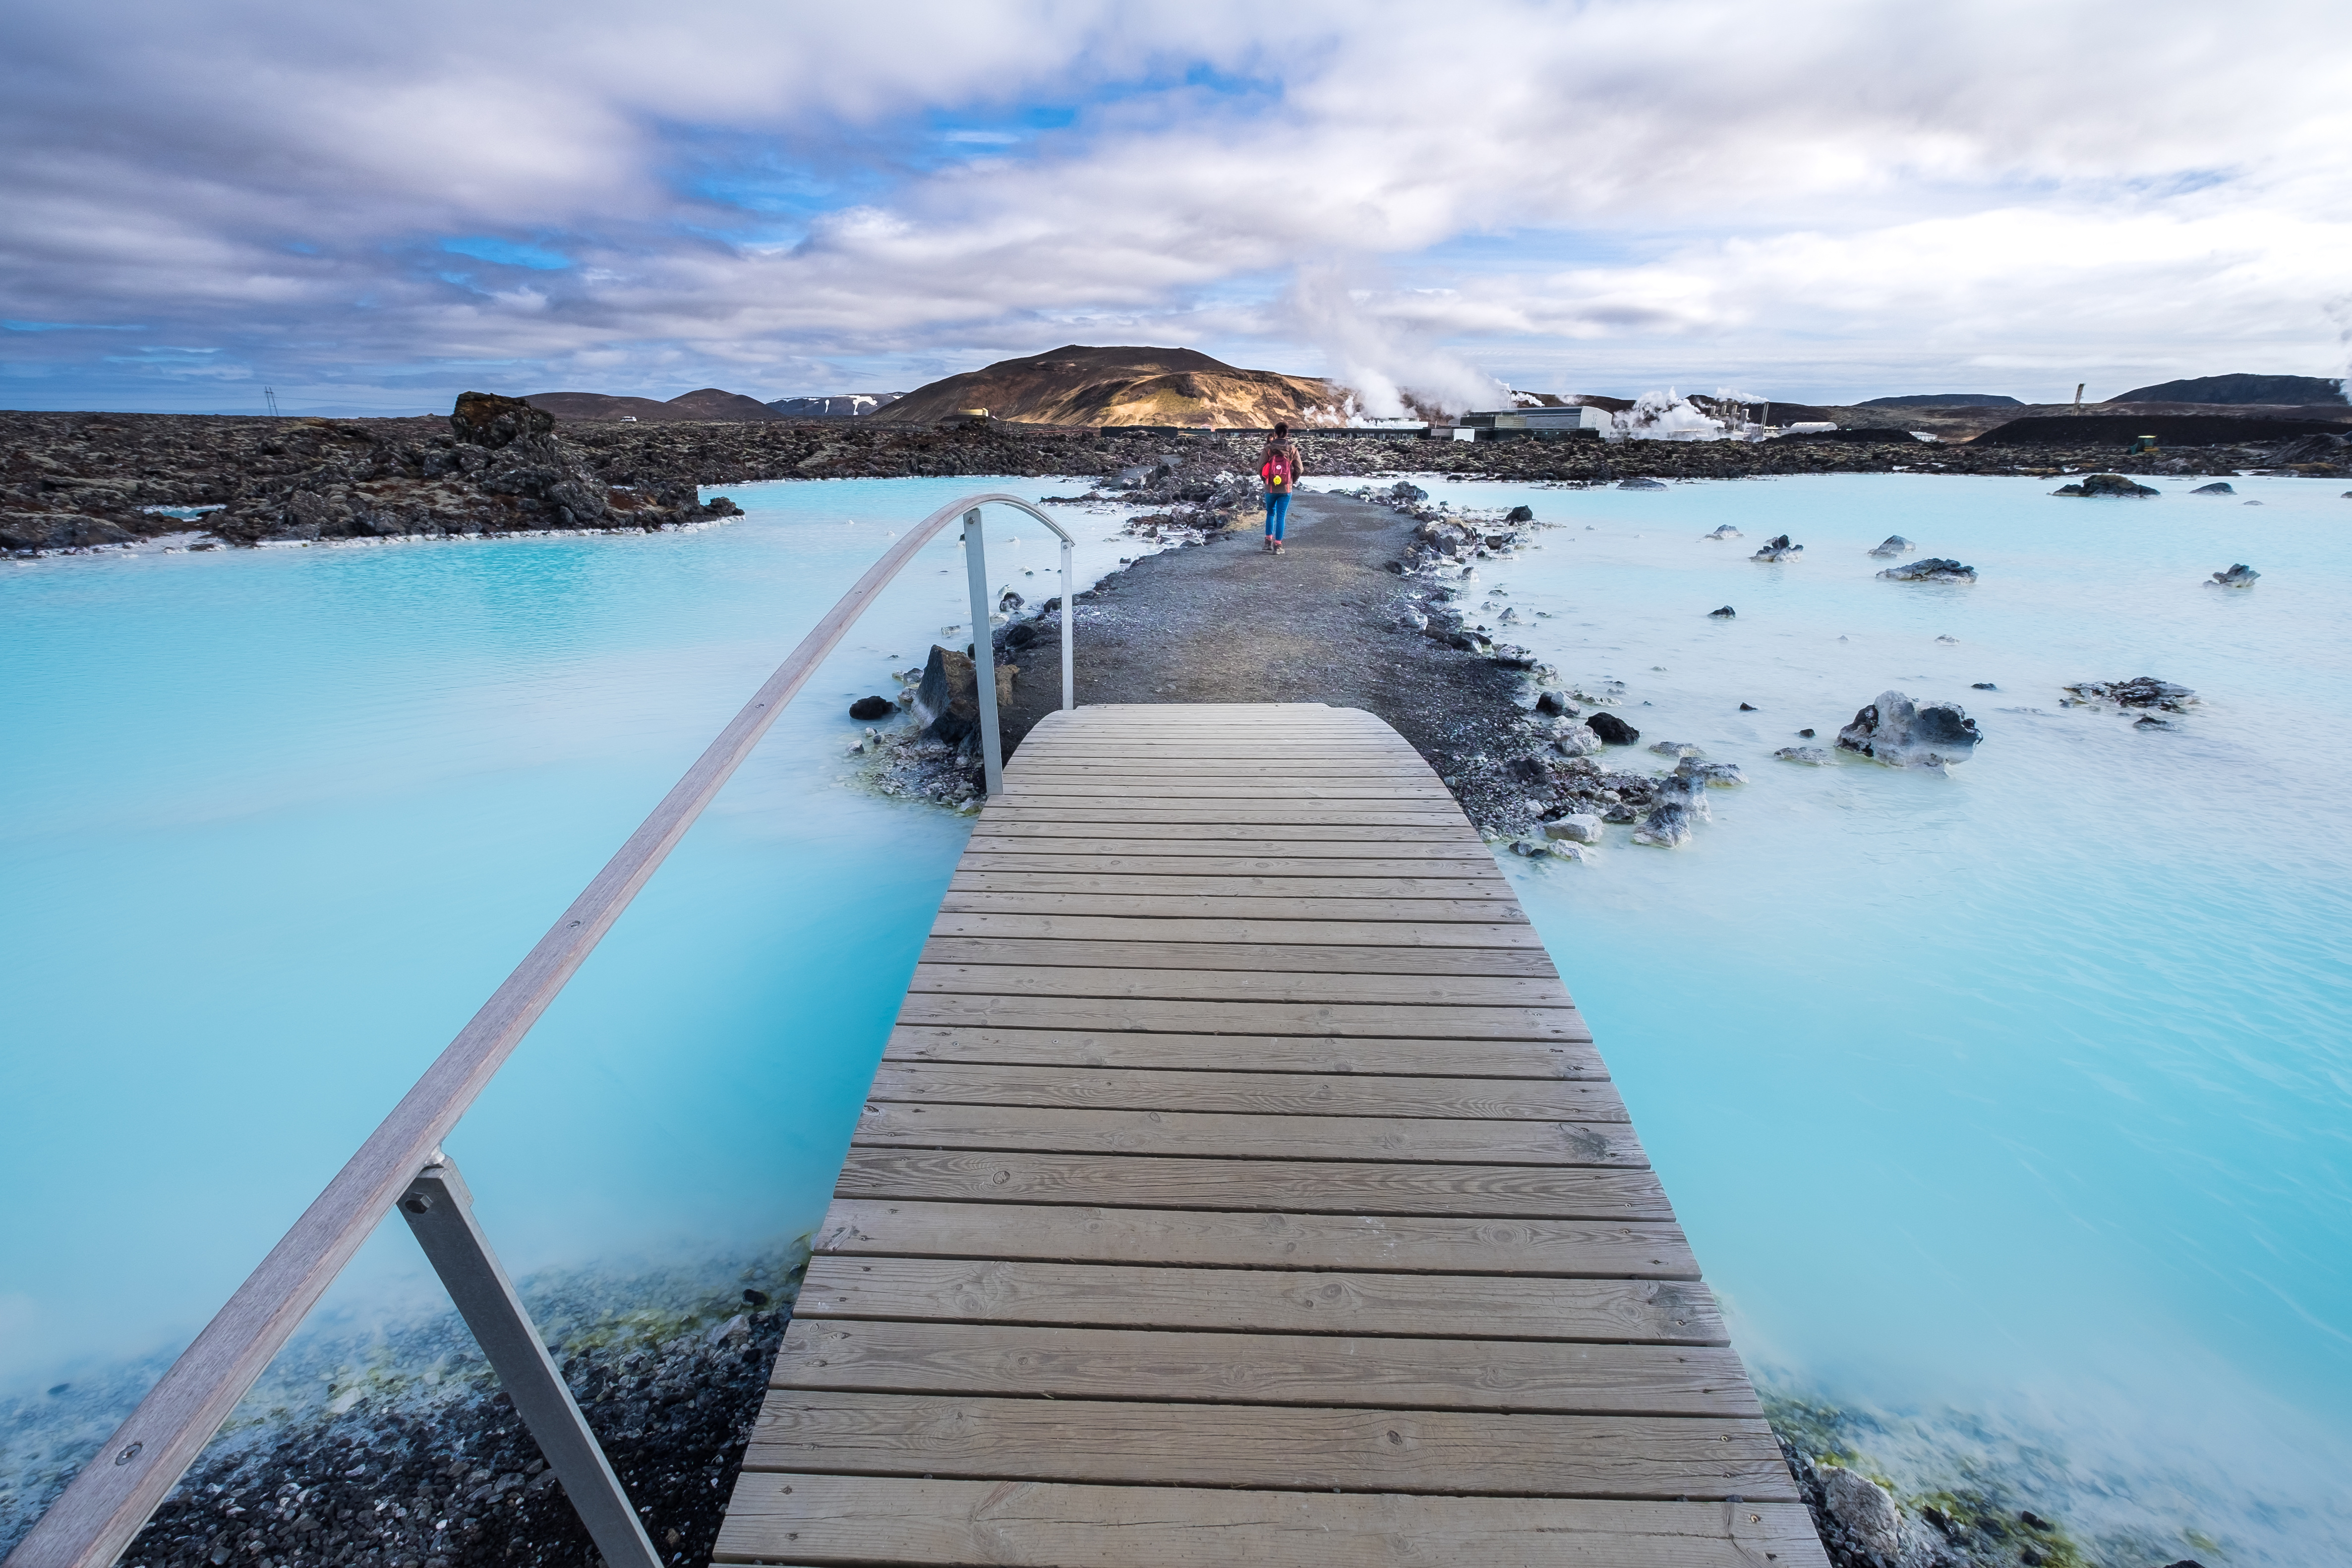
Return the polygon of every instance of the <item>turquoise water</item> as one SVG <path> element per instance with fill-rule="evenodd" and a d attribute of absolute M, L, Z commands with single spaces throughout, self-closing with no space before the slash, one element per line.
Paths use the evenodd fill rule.
<path fill-rule="evenodd" d="M 747 519 L 689 534 L 281 549 L 0 563 L 0 951 L 7 955 L 0 1184 L 19 1196 L 0 1215 L 0 1398 L 31 1396 L 0 1437 L 0 1473 L 37 1447 L 44 1408 L 79 1430 L 121 1410 L 206 1318 L 806 629 L 900 530 L 947 500 L 1004 482 L 950 479 L 733 486 Z M 933 640 L 969 641 L 963 552 L 952 531 L 925 550 L 817 675 L 450 1139 L 499 1249 L 517 1272 L 594 1263 L 623 1271 L 785 1244 L 819 1219 L 863 1091 L 968 824 L 845 786 L 846 704 L 921 659 Z M 396 1226 L 376 1236 L 327 1301 L 326 1317 L 427 1308 L 437 1301 L 413 1242 Z M 1037 524 L 992 517 L 991 577 L 1039 599 L 1058 591 L 1055 549 Z M 1142 547 L 1114 535 L 1121 517 L 1065 509 L 1084 582 Z"/>
<path fill-rule="evenodd" d="M 1745 768 L 1751 784 L 1708 792 L 1715 820 L 1680 852 L 1633 847 L 1624 828 L 1591 864 L 1534 867 L 1505 858 L 1598 1036 L 1748 1359 L 1771 1381 L 1889 1412 L 1887 1468 L 1978 1452 L 2017 1468 L 2073 1517 L 2118 1528 L 2201 1524 L 2240 1560 L 2334 1561 L 2352 1544 L 2352 507 L 2337 481 L 2237 479 L 2238 501 L 2189 497 L 2190 480 L 2139 504 L 2050 498 L 2053 482 L 1892 476 L 1675 486 L 1664 493 L 1432 483 L 1433 497 L 1465 507 L 1530 504 L 1551 528 L 1519 560 L 1482 563 L 1466 606 L 1517 604 L 1509 632 L 1578 682 L 1621 678 L 1642 748 L 1675 739 Z M 1962 702 L 1988 738 L 1950 775 L 1773 760 L 1810 726 L 1821 739 L 1885 689 Z M 2147 674 L 2195 687 L 2204 706 L 2171 733 L 2059 704 L 2064 684 Z M 1974 586 L 1881 582 L 1866 549 L 1892 532 L 1980 570 Z M 1807 549 L 1795 564 L 1755 564 L 1748 552 L 1783 531 Z M 2200 586 L 2237 560 L 2265 574 L 2248 592 Z M 1701 541 L 1726 522 L 1744 539 Z"/>
<path fill-rule="evenodd" d="M 1456 506 L 1528 504 L 1560 527 L 1480 578 L 1531 619 L 1512 631 L 1576 681 L 1625 680 L 1631 722 L 1748 768 L 1685 851 L 1607 846 L 1591 865 L 1509 867 L 1585 1008 L 1749 1359 L 1769 1381 L 1874 1413 L 1891 1475 L 1981 1455 L 2096 1531 L 2218 1534 L 2231 1562 L 2323 1562 L 2346 1546 L 2352 1375 L 2351 835 L 2341 810 L 2352 622 L 2352 503 L 2312 481 L 2238 480 L 2260 509 L 2169 493 L 2145 504 L 2052 500 L 2040 482 L 1885 476 L 1679 486 L 1664 494 L 1432 484 Z M 746 520 L 698 534 L 0 562 L 0 950 L 9 955 L 0 1171 L 20 1200 L 0 1217 L 0 1399 L 65 1384 L 133 1398 L 142 1360 L 184 1343 L 812 621 L 904 525 L 984 480 L 737 486 Z M 822 672 L 450 1140 L 513 1267 L 634 1267 L 790 1240 L 820 1213 L 866 1079 L 966 827 L 845 785 L 845 706 L 963 622 L 961 550 L 938 543 Z M 1950 776 L 1771 761 L 1800 727 L 1833 729 L 1885 687 L 1964 701 L 1989 739 Z M 2207 705 L 2170 734 L 2058 705 L 2061 683 L 2144 674 L 2196 686 Z M 344 1315 L 433 1299 L 405 1234 L 380 1235 L 329 1301 Z M 1964 589 L 1879 582 L 1864 549 L 1895 530 L 1984 574 Z M 992 558 L 996 580 L 1049 594 L 1050 544 L 1033 523 Z M 1074 513 L 1087 577 L 1138 549 L 1108 517 Z M 1798 564 L 1755 566 L 1746 553 L 1783 530 L 1809 548 Z M 2236 559 L 2266 574 L 2250 593 L 2199 586 Z"/>

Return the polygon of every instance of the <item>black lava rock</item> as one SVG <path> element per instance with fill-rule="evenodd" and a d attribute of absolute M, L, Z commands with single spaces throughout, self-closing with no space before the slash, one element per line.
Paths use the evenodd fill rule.
<path fill-rule="evenodd" d="M 850 706 L 848 712 L 851 718 L 861 721 L 870 721 L 881 719 L 898 711 L 896 704 L 877 695 L 872 695 L 858 699 Z"/>
<path fill-rule="evenodd" d="M 1709 612 L 1710 618 L 1730 619 L 1736 617 L 1736 611 L 1733 606 L 1726 605 Z"/>
<path fill-rule="evenodd" d="M 1596 736 L 1607 745 L 1626 745 L 1637 742 L 1640 737 L 1640 732 L 1614 715 L 1604 711 L 1593 714 L 1585 721 Z"/>
<path fill-rule="evenodd" d="M 1505 522 L 1514 524 L 1534 522 L 1535 516 L 1530 507 L 1522 505 L 1515 507 L 1506 515 Z"/>
<path fill-rule="evenodd" d="M 1754 705 L 1743 702 L 1738 705 L 1739 711 L 1748 712 L 1759 711 Z"/>
<path fill-rule="evenodd" d="M 1546 691 L 1539 695 L 1536 702 L 1536 711 L 1548 716 L 1562 716 L 1568 711 L 1569 705 L 1564 695 L 1557 691 Z"/>

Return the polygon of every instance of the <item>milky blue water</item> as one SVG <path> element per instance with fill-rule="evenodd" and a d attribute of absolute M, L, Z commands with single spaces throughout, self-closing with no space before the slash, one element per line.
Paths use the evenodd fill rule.
<path fill-rule="evenodd" d="M 1748 770 L 1681 852 L 1608 844 L 1591 864 L 1508 867 L 1587 1011 L 1745 1351 L 1769 1382 L 1874 1413 L 1880 1468 L 1899 1479 L 1972 1458 L 2000 1467 L 2093 1531 L 2194 1543 L 2203 1561 L 2322 1562 L 2347 1546 L 2352 1400 L 2352 839 L 2340 803 L 2352 767 L 2352 501 L 2312 481 L 2237 480 L 2260 508 L 2168 493 L 2146 504 L 2053 500 L 2036 482 L 1884 476 L 1679 486 L 1663 494 L 1432 484 L 1456 506 L 1534 505 L 1543 548 L 1479 570 L 1527 620 L 1511 630 L 1576 681 L 1624 680 L 1629 721 Z M 811 622 L 906 523 L 982 482 L 944 479 L 738 486 L 745 521 L 694 534 L 0 562 L 0 953 L 6 954 L 0 1223 L 0 1397 L 83 1385 L 185 1341 Z M 961 549 L 940 542 L 822 672 L 451 1139 L 499 1246 L 519 1270 L 688 1257 L 787 1240 L 815 1221 L 965 822 L 847 786 L 843 707 L 940 640 L 965 641 Z M 1822 737 L 1886 687 L 1965 702 L 1988 740 L 1949 776 L 1771 760 L 1806 726 Z M 2059 705 L 2061 684 L 2144 674 L 2197 687 L 2206 705 L 2172 733 Z M 378 1237 L 329 1301 L 338 1311 L 431 1296 L 404 1232 Z M 1865 548 L 1895 530 L 1983 572 L 1967 588 L 1882 583 Z M 991 575 L 1045 593 L 1053 551 L 1030 523 Z M 1135 550 L 1108 517 L 1076 514 L 1087 577 Z M 1809 548 L 1797 564 L 1759 566 L 1746 552 L 1783 530 Z M 2265 573 L 2249 593 L 2199 586 L 2237 559 Z"/>

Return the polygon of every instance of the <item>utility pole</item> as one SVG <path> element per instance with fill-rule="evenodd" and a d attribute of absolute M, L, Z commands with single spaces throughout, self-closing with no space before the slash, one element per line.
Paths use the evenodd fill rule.
<path fill-rule="evenodd" d="M 273 389 L 264 386 L 264 395 L 270 417 L 275 418 L 279 417 L 279 411 Z"/>

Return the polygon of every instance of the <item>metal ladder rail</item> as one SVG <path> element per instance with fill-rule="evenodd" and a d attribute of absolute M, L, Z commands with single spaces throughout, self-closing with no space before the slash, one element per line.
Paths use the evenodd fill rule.
<path fill-rule="evenodd" d="M 5 1568 L 110 1568 L 380 1220 L 397 1205 L 612 1568 L 662 1568 L 661 1560 L 471 1212 L 470 1196 L 439 1146 L 449 1132 L 809 677 L 921 547 L 961 517 L 967 556 L 986 789 L 1002 790 L 1002 758 L 981 507 L 1007 505 L 1043 523 L 1061 540 L 1062 707 L 1074 708 L 1073 537 L 1025 498 L 984 492 L 939 508 L 891 546 L 800 643 L 380 1124 L 6 1557 Z"/>

